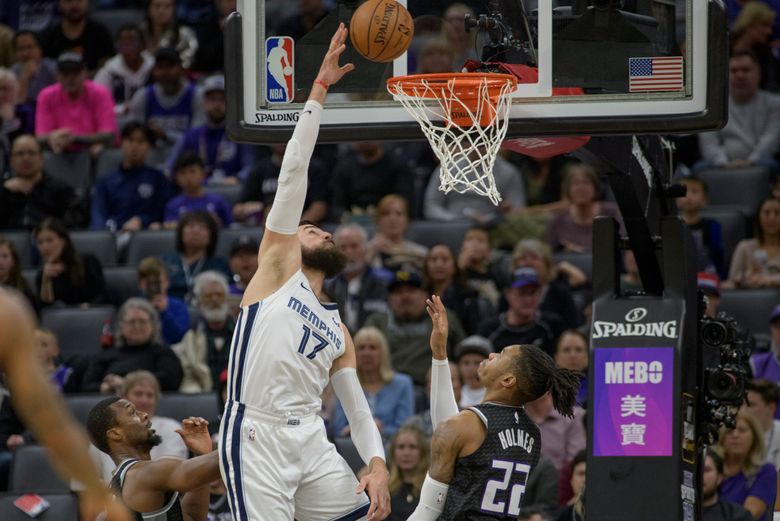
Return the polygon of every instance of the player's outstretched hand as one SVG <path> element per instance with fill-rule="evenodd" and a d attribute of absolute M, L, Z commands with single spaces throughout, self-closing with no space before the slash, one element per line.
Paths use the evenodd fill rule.
<path fill-rule="evenodd" d="M 385 464 L 378 458 L 374 458 L 371 463 L 370 468 L 371 470 L 361 478 L 356 492 L 359 494 L 365 491 L 371 501 L 367 515 L 367 521 L 373 521 L 385 519 L 389 515 L 391 510 L 390 503 L 390 497 L 388 485 L 389 474 Z"/>
<path fill-rule="evenodd" d="M 206 454 L 212 451 L 212 441 L 208 429 L 209 422 L 203 418 L 199 417 L 190 417 L 182 421 L 182 428 L 175 430 L 182 438 L 187 448 L 193 452 L 196 456 Z"/>
<path fill-rule="evenodd" d="M 354 64 L 348 63 L 342 66 L 339 65 L 339 59 L 346 47 L 345 42 L 348 35 L 348 31 L 344 23 L 340 23 L 339 27 L 333 36 L 329 45 L 329 48 L 324 58 L 316 79 L 321 81 L 328 85 L 332 85 L 336 83 L 347 73 L 355 69 Z"/>
<path fill-rule="evenodd" d="M 86 491 L 79 494 L 79 504 L 82 521 L 132 521 L 133 518 L 122 502 L 115 499 L 107 489 L 93 493 Z"/>
<path fill-rule="evenodd" d="M 432 321 L 432 330 L 430 342 L 433 358 L 440 360 L 447 359 L 448 319 L 445 306 L 443 304 L 440 297 L 435 294 L 425 301 L 427 305 L 426 309 Z"/>

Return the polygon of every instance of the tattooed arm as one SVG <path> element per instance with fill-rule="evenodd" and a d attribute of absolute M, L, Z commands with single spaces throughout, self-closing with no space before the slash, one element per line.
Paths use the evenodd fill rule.
<path fill-rule="evenodd" d="M 423 484 L 420 500 L 418 506 L 407 521 L 432 521 L 437 519 L 443 510 L 449 484 L 453 478 L 457 459 L 470 455 L 477 450 L 484 440 L 486 430 L 480 419 L 472 412 L 467 410 L 440 423 L 436 428 L 431 441 L 431 466 Z"/>

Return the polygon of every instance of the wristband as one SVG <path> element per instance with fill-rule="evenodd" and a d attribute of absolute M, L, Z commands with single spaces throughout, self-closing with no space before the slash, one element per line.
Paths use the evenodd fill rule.
<path fill-rule="evenodd" d="M 329 88 L 329 85 L 323 81 L 318 79 L 315 79 L 313 83 L 315 84 L 319 84 L 321 86 L 326 90 L 330 89 Z"/>

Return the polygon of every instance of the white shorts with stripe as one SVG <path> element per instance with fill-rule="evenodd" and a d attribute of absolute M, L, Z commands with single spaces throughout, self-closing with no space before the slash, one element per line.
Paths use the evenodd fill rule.
<path fill-rule="evenodd" d="M 358 482 L 349 466 L 327 439 L 323 420 L 315 414 L 300 418 L 271 416 L 236 402 L 227 402 L 220 432 L 220 465 L 222 476 L 226 485 L 232 513 L 236 521 L 348 521 L 365 519 L 370 500 L 365 493 L 355 494 Z"/>

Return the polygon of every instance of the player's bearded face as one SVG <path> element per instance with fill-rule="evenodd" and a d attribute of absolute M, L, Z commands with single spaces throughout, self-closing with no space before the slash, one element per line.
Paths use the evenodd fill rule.
<path fill-rule="evenodd" d="M 326 278 L 332 277 L 343 271 L 346 265 L 347 259 L 338 249 L 333 242 L 327 241 L 322 244 L 313 248 L 308 248 L 302 245 L 302 262 L 305 267 L 323 272 Z"/>
<path fill-rule="evenodd" d="M 147 444 L 147 448 L 150 449 L 159 445 L 162 443 L 162 439 L 160 435 L 156 433 L 153 429 L 149 429 L 148 433 Z"/>

